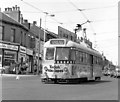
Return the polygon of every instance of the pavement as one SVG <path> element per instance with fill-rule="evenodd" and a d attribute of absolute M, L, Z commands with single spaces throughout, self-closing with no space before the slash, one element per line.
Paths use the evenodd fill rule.
<path fill-rule="evenodd" d="M 0 77 L 18 77 L 16 76 L 23 77 L 30 77 L 39 76 L 37 75 L 22 75 L 18 74 L 20 75 L 14 74 L 0 74 Z"/>

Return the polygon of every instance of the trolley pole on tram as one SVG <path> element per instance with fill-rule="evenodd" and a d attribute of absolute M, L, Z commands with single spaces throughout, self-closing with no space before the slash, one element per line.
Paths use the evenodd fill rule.
<path fill-rule="evenodd" d="M 41 29 L 41 23 L 42 21 L 40 17 L 40 23 L 39 36 L 39 41 L 38 54 L 38 61 L 37 72 L 38 76 L 39 75 L 40 63 L 39 59 L 40 55 L 40 45 L 41 37 L 40 39 Z"/>

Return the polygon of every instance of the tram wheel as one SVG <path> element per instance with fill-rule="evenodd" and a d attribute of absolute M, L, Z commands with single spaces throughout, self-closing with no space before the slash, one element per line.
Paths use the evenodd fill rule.
<path fill-rule="evenodd" d="M 95 81 L 100 81 L 101 79 L 101 77 L 97 77 L 96 76 Z"/>
<path fill-rule="evenodd" d="M 54 80 L 54 84 L 57 84 L 58 82 L 58 80 Z"/>

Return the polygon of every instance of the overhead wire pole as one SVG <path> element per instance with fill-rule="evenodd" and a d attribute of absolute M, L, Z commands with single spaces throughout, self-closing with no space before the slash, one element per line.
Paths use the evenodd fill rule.
<path fill-rule="evenodd" d="M 41 27 L 42 19 L 40 17 L 40 23 L 39 36 L 39 41 L 38 54 L 38 61 L 37 72 L 38 76 L 39 75 L 40 63 L 39 59 L 40 57 L 40 51 L 41 39 L 40 41 L 41 37 L 40 38 L 41 31 Z"/>
<path fill-rule="evenodd" d="M 44 44 L 46 40 L 46 20 L 47 16 L 54 17 L 56 15 L 52 14 L 47 13 L 49 12 L 44 12 L 45 14 L 45 22 L 44 35 Z"/>
<path fill-rule="evenodd" d="M 21 1 L 35 9 L 39 11 L 44 14 L 45 14 L 45 24 L 46 22 L 46 19 L 47 15 L 51 17 L 53 17 L 53 14 L 51 15 L 50 16 L 48 12 L 44 12 L 44 11 L 28 3 L 23 0 L 21 0 Z M 53 20 L 60 24 L 64 24 L 60 22 L 59 22 L 55 19 L 52 18 Z M 45 25 L 44 32 L 46 28 L 46 24 Z M 44 39 L 44 43 L 45 42 L 45 38 Z M 45 36 L 44 34 L 44 37 L 45 37 Z M 55 15 L 54 14 L 54 16 L 55 16 Z M 45 34 L 45 32 L 44 33 Z"/>
<path fill-rule="evenodd" d="M 45 36 L 46 34 L 45 34 L 45 30 L 46 30 L 46 18 L 48 14 L 49 16 L 53 17 L 53 15 L 49 15 L 49 13 L 48 12 L 44 12 L 42 10 L 22 0 L 20 0 L 26 4 L 39 11 L 42 13 L 44 13 L 45 14 L 44 43 L 45 43 L 45 40 L 46 40 L 45 37 L 47 37 Z M 38 66 L 37 66 L 37 74 L 39 74 L 39 65 L 40 65 L 39 56 L 40 56 L 40 34 L 39 34 L 39 51 L 38 51 Z M 40 30 L 41 30 L 41 18 L 40 18 Z M 56 19 L 52 19 L 55 20 L 57 23 L 62 24 L 62 23 L 58 22 Z M 55 16 L 55 15 L 54 15 Z M 40 32 L 39 33 L 40 33 Z"/>

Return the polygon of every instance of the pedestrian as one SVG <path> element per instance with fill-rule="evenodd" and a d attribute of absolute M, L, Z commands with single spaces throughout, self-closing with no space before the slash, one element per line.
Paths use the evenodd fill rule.
<path fill-rule="evenodd" d="M 40 74 L 42 74 L 42 64 L 40 64 Z"/>
<path fill-rule="evenodd" d="M 16 73 L 17 74 L 19 74 L 19 62 L 16 62 L 16 67 L 15 65 Z"/>
<path fill-rule="evenodd" d="M 13 73 L 15 67 L 15 64 L 12 62 L 11 61 L 9 68 L 10 74 L 14 74 Z"/>
<path fill-rule="evenodd" d="M 19 72 L 20 67 L 20 63 L 18 62 L 16 62 L 16 71 L 17 77 L 16 75 L 16 80 L 19 80 L 20 79 L 19 75 L 18 75 L 20 71 Z"/>
<path fill-rule="evenodd" d="M 37 72 L 37 64 L 35 62 L 34 67 L 34 76 Z"/>
<path fill-rule="evenodd" d="M 25 66 L 26 66 L 26 74 L 30 73 L 29 72 L 29 64 L 27 59 Z"/>

